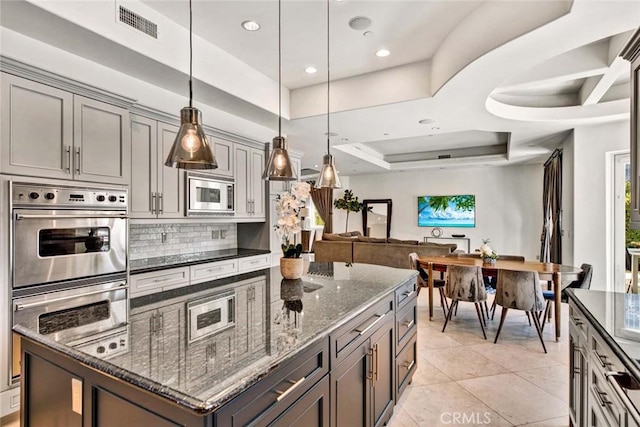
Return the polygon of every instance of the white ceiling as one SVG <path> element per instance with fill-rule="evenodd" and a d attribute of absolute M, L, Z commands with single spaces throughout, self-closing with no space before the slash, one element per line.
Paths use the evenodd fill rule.
<path fill-rule="evenodd" d="M 462 164 L 504 165 L 519 162 L 542 162 L 573 128 L 585 124 L 628 118 L 629 66 L 617 55 L 639 21 L 640 1 L 592 0 L 561 1 L 513 0 L 457 1 L 331 0 L 331 131 L 339 134 L 330 141 L 341 174 L 379 173 L 416 168 L 456 166 Z M 188 68 L 188 0 L 115 0 L 115 7 L 121 4 L 158 24 L 159 36 L 157 41 L 115 22 L 114 0 L 19 0 L 0 3 L 0 26 L 183 96 Z M 195 102 L 205 109 L 212 124 L 227 123 L 226 131 L 267 142 L 277 130 L 277 2 L 273 1 L 193 1 Z M 315 0 L 287 0 L 282 2 L 282 57 L 284 92 L 284 128 L 291 147 L 304 153 L 303 168 L 317 168 L 326 149 L 327 116 L 326 81 L 326 2 Z M 348 27 L 348 21 L 357 15 L 371 18 L 370 37 Z M 251 34 L 240 27 L 242 20 L 256 19 L 263 28 Z M 18 47 L 0 43 L 0 53 L 29 56 Z M 383 46 L 392 52 L 387 58 L 377 58 L 373 52 Z M 303 71 L 307 65 L 315 65 L 319 73 L 310 76 Z M 156 108 L 175 114 L 174 105 L 161 106 Z M 63 64 L 48 64 L 50 68 L 63 70 Z M 452 158 L 444 160 L 436 158 L 448 152 Z M 420 119 L 431 119 L 431 124 L 419 124 Z"/>

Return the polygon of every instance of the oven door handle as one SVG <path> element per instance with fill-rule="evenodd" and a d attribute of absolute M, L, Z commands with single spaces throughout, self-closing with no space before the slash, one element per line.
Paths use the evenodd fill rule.
<path fill-rule="evenodd" d="M 16 303 L 15 306 L 14 311 L 18 312 L 29 308 L 36 307 L 53 303 L 77 298 L 79 295 L 71 295 L 65 297 L 50 299 L 43 301 L 32 303 L 20 304 L 22 303 Z M 108 288 L 110 289 L 105 289 L 88 292 L 84 293 L 80 296 L 88 296 L 108 292 L 112 292 L 120 288 Z M 121 287 L 127 285 L 123 281 L 119 286 Z"/>
<path fill-rule="evenodd" d="M 64 214 L 60 215 L 33 214 L 16 214 L 15 217 L 16 220 L 32 219 L 98 219 L 107 218 L 128 219 L 129 216 L 123 213 L 124 214 L 102 214 L 85 215 L 81 214 L 73 215 Z"/>

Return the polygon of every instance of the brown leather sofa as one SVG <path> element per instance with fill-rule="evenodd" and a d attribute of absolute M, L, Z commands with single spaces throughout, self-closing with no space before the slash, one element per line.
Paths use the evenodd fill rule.
<path fill-rule="evenodd" d="M 450 255 L 456 248 L 456 244 L 419 243 L 415 241 L 406 241 L 394 239 L 379 239 L 363 237 L 358 235 L 339 239 L 339 235 L 324 235 L 322 240 L 316 241 L 314 245 L 315 261 L 322 262 L 336 262 L 376 264 L 399 268 L 409 268 L 408 253 L 416 252 L 419 256 L 431 256 Z"/>

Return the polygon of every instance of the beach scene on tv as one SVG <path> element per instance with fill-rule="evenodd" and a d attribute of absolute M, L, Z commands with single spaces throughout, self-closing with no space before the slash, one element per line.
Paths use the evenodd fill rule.
<path fill-rule="evenodd" d="M 459 227 L 468 228 L 475 227 L 475 195 L 449 195 L 447 196 L 422 196 L 418 197 L 418 226 L 431 227 Z"/>

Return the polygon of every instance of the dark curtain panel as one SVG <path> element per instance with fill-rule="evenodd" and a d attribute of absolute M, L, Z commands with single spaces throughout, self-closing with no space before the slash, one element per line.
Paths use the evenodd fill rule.
<path fill-rule="evenodd" d="M 541 244 L 540 261 L 562 264 L 562 191 L 562 150 L 556 149 L 552 155 L 547 161 L 544 166 L 543 209 L 543 226 L 541 238 Z"/>
<path fill-rule="evenodd" d="M 325 223 L 324 228 L 324 233 L 332 233 L 333 193 L 333 189 L 329 188 L 312 188 L 311 193 L 312 200 L 320 216 Z"/>

